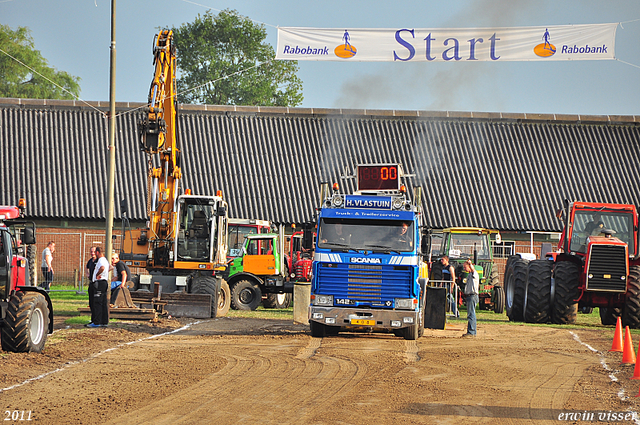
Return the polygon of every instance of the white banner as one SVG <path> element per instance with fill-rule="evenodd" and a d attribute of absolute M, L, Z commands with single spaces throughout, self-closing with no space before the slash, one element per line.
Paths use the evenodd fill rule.
<path fill-rule="evenodd" d="M 615 35 L 618 23 L 606 24 L 572 25 L 541 27 L 487 28 L 465 29 L 334 29 L 279 27 L 276 59 L 293 60 L 407 61 L 482 61 L 593 60 L 614 59 Z"/>

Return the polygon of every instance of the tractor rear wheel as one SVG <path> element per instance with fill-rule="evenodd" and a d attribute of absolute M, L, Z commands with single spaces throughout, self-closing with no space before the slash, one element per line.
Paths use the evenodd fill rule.
<path fill-rule="evenodd" d="M 218 298 L 220 287 L 220 283 L 212 276 L 198 276 L 194 277 L 191 285 L 191 293 L 196 294 L 207 294 L 211 295 L 211 317 L 217 317 L 218 302 Z"/>
<path fill-rule="evenodd" d="M 49 313 L 47 301 L 43 295 L 37 292 L 27 292 L 17 291 L 10 298 L 8 304 L 1 334 L 1 343 L 3 350 L 15 352 L 33 352 L 40 353 L 44 347 L 47 337 L 47 333 L 49 326 Z"/>
<path fill-rule="evenodd" d="M 266 295 L 266 297 L 263 301 L 263 307 L 268 308 L 285 309 L 290 307 L 292 299 L 292 294 L 288 293 L 281 294 L 271 293 Z"/>
<path fill-rule="evenodd" d="M 216 314 L 216 317 L 222 317 L 226 316 L 230 308 L 231 304 L 231 298 L 230 289 L 228 284 L 224 278 L 221 282 L 220 290 L 218 294 L 218 306 Z"/>
<path fill-rule="evenodd" d="M 631 328 L 636 329 L 640 328 L 640 266 L 631 266 L 629 270 L 627 295 L 622 320 L 623 326 L 628 326 Z"/>
<path fill-rule="evenodd" d="M 524 317 L 524 303 L 526 284 L 527 269 L 529 261 L 521 258 L 518 254 L 510 257 L 507 263 L 504 280 L 505 300 L 506 311 L 510 321 L 523 321 Z"/>
<path fill-rule="evenodd" d="M 262 292 L 259 286 L 247 280 L 241 280 L 234 284 L 231 289 L 231 307 L 237 310 L 253 311 L 259 306 L 262 301 Z"/>
<path fill-rule="evenodd" d="M 498 314 L 502 314 L 504 312 L 505 300 L 505 294 L 504 289 L 500 286 L 494 286 L 493 292 L 493 309 L 494 313 Z"/>
<path fill-rule="evenodd" d="M 546 323 L 550 317 L 551 278 L 553 262 L 546 260 L 534 260 L 529 263 L 527 271 L 527 278 L 524 311 L 524 320 L 528 323 Z"/>
<path fill-rule="evenodd" d="M 562 261 L 555 264 L 553 275 L 555 284 L 554 295 L 554 300 L 552 308 L 552 321 L 556 324 L 572 324 L 576 322 L 577 318 L 577 310 L 578 304 L 577 299 L 580 295 L 579 286 L 580 267 L 575 263 L 568 261 Z"/>

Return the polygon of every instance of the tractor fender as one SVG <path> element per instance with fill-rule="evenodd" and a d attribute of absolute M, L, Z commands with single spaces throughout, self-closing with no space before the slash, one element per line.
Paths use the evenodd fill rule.
<path fill-rule="evenodd" d="M 17 286 L 15 291 L 28 292 L 37 292 L 42 294 L 47 302 L 47 306 L 49 311 L 49 325 L 48 334 L 53 333 L 53 311 L 52 304 L 51 300 L 47 291 L 39 287 L 31 286 Z"/>
<path fill-rule="evenodd" d="M 247 280 L 261 286 L 264 286 L 264 281 L 257 276 L 251 273 L 245 272 L 241 272 L 236 274 L 229 278 L 228 283 L 229 287 L 233 286 L 237 282 L 243 280 Z"/>

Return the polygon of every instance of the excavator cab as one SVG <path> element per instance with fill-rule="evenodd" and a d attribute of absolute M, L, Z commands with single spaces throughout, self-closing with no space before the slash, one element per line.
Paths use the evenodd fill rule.
<path fill-rule="evenodd" d="M 219 197 L 184 195 L 178 199 L 178 219 L 179 227 L 176 242 L 176 261 L 181 262 L 216 263 L 224 262 L 226 258 L 227 244 L 227 212 L 226 203 Z"/>

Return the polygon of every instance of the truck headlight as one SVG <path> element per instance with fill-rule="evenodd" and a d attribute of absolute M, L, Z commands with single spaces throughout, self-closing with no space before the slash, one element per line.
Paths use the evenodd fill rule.
<path fill-rule="evenodd" d="M 315 295 L 314 305 L 321 306 L 321 305 L 328 306 L 333 306 L 333 296 L 331 295 Z"/>
<path fill-rule="evenodd" d="M 396 298 L 395 301 L 395 307 L 396 309 L 400 309 L 413 310 L 417 306 L 418 300 L 413 298 L 406 299 L 402 299 Z"/>

